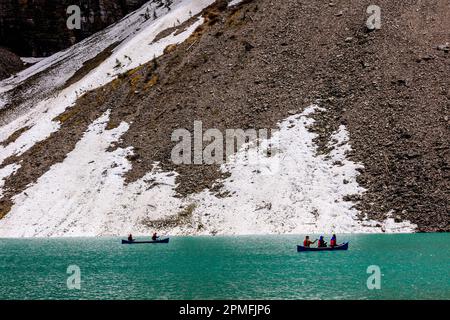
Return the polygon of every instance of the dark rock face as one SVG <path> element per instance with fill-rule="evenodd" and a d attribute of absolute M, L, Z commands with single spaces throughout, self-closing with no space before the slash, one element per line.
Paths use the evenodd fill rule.
<path fill-rule="evenodd" d="M 20 56 L 29 56 L 38 57 L 47 56 L 66 48 L 117 21 L 129 13 L 135 10 L 149 0 L 28 0 L 0 0 L 0 45 L 8 48 Z M 69 16 L 66 11 L 70 5 L 78 5 L 81 10 L 81 30 L 69 30 L 65 24 Z"/>
<path fill-rule="evenodd" d="M 13 74 L 19 71 L 23 68 L 23 64 L 19 57 L 13 53 L 5 49 L 0 47 L 0 80 L 1 80 L 8 77 Z"/>

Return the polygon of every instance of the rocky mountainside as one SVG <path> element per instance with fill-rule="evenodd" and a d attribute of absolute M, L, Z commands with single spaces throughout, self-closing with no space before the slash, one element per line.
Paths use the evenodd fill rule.
<path fill-rule="evenodd" d="M 16 1 L 12 0 L 0 0 L 0 45 L 8 48 L 20 56 L 31 57 L 44 57 L 64 49 L 117 21 L 129 13 L 140 7 L 147 0 L 81 0 L 75 1 L 63 0 L 59 1 L 35 0 Z M 65 24 L 69 15 L 66 11 L 70 5 L 78 5 L 81 10 L 82 21 L 80 30 L 69 30 Z"/>
<path fill-rule="evenodd" d="M 23 69 L 23 63 L 18 56 L 11 52 L 5 49 L 0 47 L 0 80 L 1 80 L 10 76 L 15 73 L 16 73 L 22 69 Z"/>
<path fill-rule="evenodd" d="M 69 59 L 88 44 L 81 43 L 60 60 L 53 58 L 38 64 L 32 72 L 25 70 L 16 82 L 0 83 L 3 92 L 1 174 L 4 178 L 0 203 L 0 235 L 10 236 L 119 234 L 133 230 L 144 233 L 156 228 L 173 234 L 345 232 L 369 232 L 450 231 L 449 202 L 449 147 L 450 59 L 449 50 L 450 10 L 448 1 L 380 1 L 382 28 L 371 32 L 366 26 L 368 1 L 272 1 L 268 0 L 222 1 L 181 1 L 154 21 L 132 20 L 136 32 L 102 41 L 96 38 L 96 55 Z M 223 132 L 231 128 L 253 129 L 278 128 L 282 134 L 266 141 L 269 146 L 277 141 L 279 148 L 258 165 L 248 164 L 240 150 L 225 166 L 174 164 L 171 156 L 176 143 L 172 138 L 173 131 L 184 128 L 193 133 L 194 121 L 202 121 L 203 129 L 213 128 Z M 27 93 L 37 88 L 46 94 L 27 100 Z M 273 170 L 274 161 L 279 161 L 280 170 Z"/>

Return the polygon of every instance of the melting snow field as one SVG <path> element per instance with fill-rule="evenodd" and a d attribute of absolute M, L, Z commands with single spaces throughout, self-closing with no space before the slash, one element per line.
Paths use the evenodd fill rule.
<path fill-rule="evenodd" d="M 175 215 L 187 207 L 195 208 L 192 213 L 192 224 L 175 226 L 157 231 L 172 234 L 258 234 L 281 233 L 412 232 L 417 227 L 407 222 L 395 223 L 392 218 L 382 222 L 358 220 L 353 204 L 342 200 L 345 195 L 365 192 L 357 185 L 356 178 L 358 165 L 346 159 L 345 153 L 349 148 L 346 128 L 342 125 L 334 135 L 334 148 L 329 158 L 317 156 L 313 140 L 315 135 L 307 129 L 314 121 L 308 116 L 318 108 L 312 105 L 302 113 L 283 120 L 279 125 L 278 134 L 260 144 L 279 146 L 272 157 L 259 156 L 256 162 L 248 160 L 261 151 L 254 147 L 239 152 L 221 169 L 231 174 L 223 183 L 229 197 L 217 197 L 207 190 L 184 199 L 176 197 L 175 186 L 176 172 L 162 172 L 155 163 L 153 170 L 136 182 L 126 185 L 123 176 L 132 167 L 126 156 L 134 151 L 130 148 L 107 152 L 108 147 L 127 131 L 129 125 L 124 122 L 114 130 L 106 130 L 109 111 L 95 121 L 63 162 L 56 164 L 23 192 L 13 198 L 14 204 L 11 210 L 0 222 L 0 237 L 97 236 L 101 235 L 148 234 L 152 231 L 142 222 L 152 220 L 163 220 Z M 9 101 L 8 91 L 32 76 L 46 70 L 53 70 L 41 78 L 29 91 L 30 99 L 37 91 L 41 94 L 31 109 L 26 110 L 0 129 L 0 142 L 21 128 L 29 128 L 16 140 L 6 146 L 0 146 L 0 163 L 12 155 L 21 154 L 59 129 L 59 123 L 52 120 L 71 106 L 82 93 L 99 87 L 113 80 L 118 74 L 132 69 L 161 55 L 168 45 L 182 42 L 204 21 L 200 18 L 178 35 L 174 33 L 156 42 L 152 42 L 161 31 L 179 24 L 200 12 L 215 0 L 177 0 L 170 11 L 155 20 L 142 19 L 146 6 L 131 14 L 115 25 L 65 51 L 39 61 L 14 77 L 0 82 L 0 108 Z M 117 41 L 121 42 L 109 57 L 79 81 L 56 93 L 52 93 L 52 87 L 65 83 L 83 63 Z M 5 179 L 21 167 L 19 162 L 0 169 L 0 196 Z"/>
<path fill-rule="evenodd" d="M 14 199 L 15 204 L 9 214 L 0 221 L 0 237 L 124 235 L 130 232 L 136 235 L 147 235 L 152 231 L 142 223 L 146 219 L 159 220 L 180 212 L 182 208 L 195 204 L 191 225 L 182 225 L 159 231 L 171 234 L 210 234 L 331 233 L 382 232 L 411 232 L 416 227 L 406 222 L 395 224 L 391 218 L 378 225 L 376 221 L 360 221 L 356 219 L 357 210 L 352 209 L 352 203 L 342 201 L 343 195 L 363 192 L 355 181 L 358 165 L 345 159 L 344 153 L 350 146 L 346 143 L 347 134 L 343 125 L 335 135 L 336 144 L 330 160 L 316 155 L 312 139 L 316 136 L 306 128 L 314 121 L 307 116 L 317 108 L 313 106 L 305 110 L 302 114 L 290 117 L 281 122 L 278 134 L 262 144 L 278 145 L 277 155 L 254 162 L 248 162 L 252 152 L 261 152 L 256 148 L 240 151 L 222 169 L 232 174 L 224 182 L 224 189 L 230 192 L 231 196 L 220 199 L 207 190 L 183 200 L 176 197 L 174 190 L 176 173 L 162 172 L 155 168 L 139 181 L 125 186 L 123 174 L 132 167 L 126 157 L 133 150 L 117 149 L 113 153 L 105 150 L 129 128 L 125 122 L 114 130 L 105 130 L 110 114 L 105 114 L 94 122 L 64 162 L 55 165 L 32 186 Z M 342 166 L 332 165 L 336 161 L 342 161 Z"/>

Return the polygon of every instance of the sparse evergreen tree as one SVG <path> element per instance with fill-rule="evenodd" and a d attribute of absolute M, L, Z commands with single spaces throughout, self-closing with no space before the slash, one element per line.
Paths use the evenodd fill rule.
<path fill-rule="evenodd" d="M 144 15 L 145 20 L 148 20 L 150 17 L 149 9 L 147 6 L 146 11 Z"/>
<path fill-rule="evenodd" d="M 117 69 L 122 67 L 122 63 L 116 58 L 116 66 L 115 64 L 114 68 Z"/>
<path fill-rule="evenodd" d="M 155 71 L 158 67 L 158 63 L 156 57 L 156 56 L 155 54 L 152 60 L 152 71 Z"/>

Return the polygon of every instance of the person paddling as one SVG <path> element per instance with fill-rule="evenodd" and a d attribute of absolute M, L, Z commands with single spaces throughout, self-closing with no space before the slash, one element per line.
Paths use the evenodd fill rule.
<path fill-rule="evenodd" d="M 310 237 L 308 236 L 306 236 L 304 241 L 303 242 L 303 246 L 306 247 L 310 247 L 310 245 L 315 243 L 317 240 L 317 239 L 313 241 L 310 241 Z"/>
<path fill-rule="evenodd" d="M 152 238 L 153 241 L 156 241 L 159 237 L 159 235 L 158 237 L 156 232 L 154 232 Z"/>
<path fill-rule="evenodd" d="M 330 247 L 334 247 L 337 246 L 337 239 L 335 234 L 333 234 L 330 240 Z"/>
<path fill-rule="evenodd" d="M 132 234 L 130 233 L 128 236 L 128 241 L 132 242 L 133 241 L 134 241 Z"/>
<path fill-rule="evenodd" d="M 319 248 L 322 247 L 326 247 L 327 245 L 328 244 L 324 241 L 324 237 L 322 236 L 321 235 L 318 242 L 318 246 Z"/>

